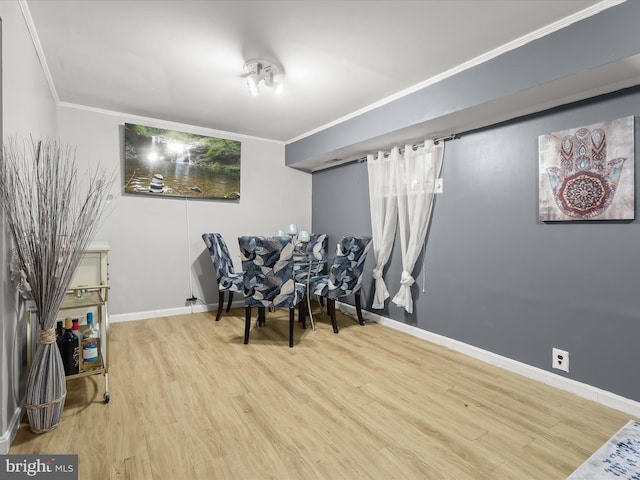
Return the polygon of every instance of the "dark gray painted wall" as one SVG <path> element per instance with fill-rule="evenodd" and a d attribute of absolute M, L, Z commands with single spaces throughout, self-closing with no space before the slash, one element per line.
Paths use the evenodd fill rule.
<path fill-rule="evenodd" d="M 414 274 L 414 315 L 409 315 L 391 303 L 379 314 L 586 383 L 640 402 L 640 384 L 636 380 L 640 354 L 637 344 L 640 333 L 640 222 L 540 223 L 537 218 L 538 135 L 640 113 L 640 89 L 630 89 L 468 134 L 446 144 L 443 172 L 444 194 L 437 195 L 424 257 L 418 260 Z M 343 234 L 371 234 L 366 163 L 354 163 L 313 174 L 313 231 L 329 233 L 331 245 Z M 396 294 L 402 270 L 398 238 L 385 276 L 392 296 Z M 570 352 L 570 374 L 551 369 L 551 347 L 557 347 Z M 370 309 L 372 294 L 371 272 L 373 259 L 367 261 L 363 303 Z M 422 294 L 423 272 L 426 276 L 426 292 Z M 636 166 L 636 197 L 638 193 L 638 170 Z M 636 118 L 636 139 L 640 127 Z"/>

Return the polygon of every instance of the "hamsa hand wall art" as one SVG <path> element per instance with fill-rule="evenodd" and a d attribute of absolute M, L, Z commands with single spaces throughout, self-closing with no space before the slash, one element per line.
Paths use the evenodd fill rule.
<path fill-rule="evenodd" d="M 634 116 L 539 136 L 539 220 L 544 221 L 613 220 L 634 220 Z"/>

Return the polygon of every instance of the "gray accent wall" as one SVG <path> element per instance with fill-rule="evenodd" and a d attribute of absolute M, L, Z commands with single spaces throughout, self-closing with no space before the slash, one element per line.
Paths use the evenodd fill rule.
<path fill-rule="evenodd" d="M 640 88 L 633 88 L 507 122 L 467 134 L 446 143 L 443 170 L 444 192 L 436 197 L 426 248 L 414 271 L 414 313 L 410 315 L 388 301 L 385 309 L 376 313 L 596 387 L 640 402 L 640 385 L 637 381 L 637 367 L 640 363 L 640 229 L 638 220 L 625 222 L 605 221 L 549 223 L 538 222 L 538 135 L 640 114 Z M 353 163 L 313 173 L 313 231 L 329 233 L 331 245 L 343 234 L 371 234 L 366 163 Z M 397 292 L 402 268 L 398 237 L 385 276 L 392 296 Z M 552 347 L 570 352 L 570 373 L 551 369 Z M 371 310 L 373 258 L 367 260 L 363 292 L 365 308 Z M 640 194 L 636 167 L 636 199 Z M 640 125 L 635 120 L 636 140 Z M 636 142 L 635 157 L 640 154 Z"/>

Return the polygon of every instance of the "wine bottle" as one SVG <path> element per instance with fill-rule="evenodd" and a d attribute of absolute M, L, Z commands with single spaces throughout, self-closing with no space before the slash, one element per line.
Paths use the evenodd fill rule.
<path fill-rule="evenodd" d="M 63 327 L 64 323 L 62 320 L 58 320 L 60 321 L 57 321 L 56 330 L 56 341 L 61 357 L 64 357 L 63 352 L 63 342 L 62 342 L 64 330 Z"/>
<path fill-rule="evenodd" d="M 71 317 L 66 317 L 65 322 L 65 331 L 62 338 L 61 345 L 65 375 L 73 375 L 79 373 L 79 341 L 77 336 L 73 332 L 73 322 Z"/>

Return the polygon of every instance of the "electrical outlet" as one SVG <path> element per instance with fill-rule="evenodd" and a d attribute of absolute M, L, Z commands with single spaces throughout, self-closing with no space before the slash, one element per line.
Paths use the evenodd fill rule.
<path fill-rule="evenodd" d="M 552 348 L 552 366 L 553 368 L 562 370 L 569 373 L 569 352 L 555 348 Z"/>
<path fill-rule="evenodd" d="M 434 191 L 435 194 L 443 193 L 443 178 L 437 178 L 436 181 Z"/>

